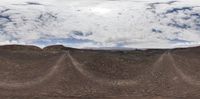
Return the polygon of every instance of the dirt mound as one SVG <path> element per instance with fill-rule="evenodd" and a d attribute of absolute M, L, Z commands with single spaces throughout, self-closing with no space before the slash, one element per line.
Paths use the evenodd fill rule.
<path fill-rule="evenodd" d="M 200 48 L 198 47 L 179 49 L 166 49 L 158 50 L 154 49 L 148 50 L 129 50 L 125 51 L 97 50 L 79 50 L 58 45 L 56 46 L 48 46 L 42 50 L 36 47 L 28 46 L 10 46 L 3 46 L 0 48 L 7 51 L 0 51 L 0 98 L 7 99 L 13 98 L 18 99 L 90 99 L 199 99 L 200 89 L 200 67 L 199 69 L 200 61 Z"/>

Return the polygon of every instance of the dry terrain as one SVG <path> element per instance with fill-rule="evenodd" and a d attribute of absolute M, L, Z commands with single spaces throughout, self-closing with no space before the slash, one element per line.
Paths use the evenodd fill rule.
<path fill-rule="evenodd" d="M 33 46 L 8 45 L 0 47 L 0 99 L 200 99 L 200 47 L 184 48 L 180 49 L 167 49 L 131 50 L 102 50 L 76 49 L 59 46 L 50 46 L 43 49 Z"/>

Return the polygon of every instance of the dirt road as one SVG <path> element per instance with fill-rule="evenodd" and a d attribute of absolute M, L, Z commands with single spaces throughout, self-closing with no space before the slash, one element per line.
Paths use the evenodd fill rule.
<path fill-rule="evenodd" d="M 52 48 L 43 50 L 27 48 L 21 48 L 16 51 L 12 45 L 12 50 L 0 49 L 0 98 L 3 99 L 199 99 L 200 89 L 200 77 L 199 68 L 200 63 L 198 55 L 200 48 L 175 49 L 169 50 L 157 50 L 135 51 L 106 51 L 84 50 L 62 48 L 62 50 L 58 49 L 59 47 Z"/>

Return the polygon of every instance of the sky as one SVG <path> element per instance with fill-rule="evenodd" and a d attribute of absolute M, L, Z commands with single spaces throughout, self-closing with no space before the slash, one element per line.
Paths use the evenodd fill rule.
<path fill-rule="evenodd" d="M 0 45 L 11 44 L 25 44 L 43 47 L 50 45 L 61 44 L 69 47 L 82 48 L 157 48 L 170 48 L 181 47 L 198 46 L 200 43 L 200 0 L 0 0 Z"/>

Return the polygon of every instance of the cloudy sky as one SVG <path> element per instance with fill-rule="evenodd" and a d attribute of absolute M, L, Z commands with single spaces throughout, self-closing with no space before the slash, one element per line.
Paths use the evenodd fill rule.
<path fill-rule="evenodd" d="M 200 44 L 200 0 L 136 0 L 0 0 L 0 45 L 11 44 L 33 44 L 42 47 L 55 44 L 62 44 L 66 46 L 80 48 L 84 48 L 93 47 L 98 48 L 102 47 L 125 48 L 168 48 L 181 47 L 196 46 Z"/>

